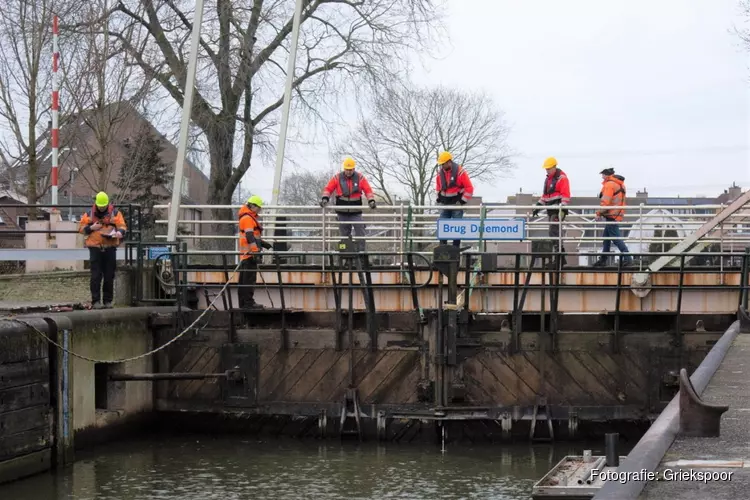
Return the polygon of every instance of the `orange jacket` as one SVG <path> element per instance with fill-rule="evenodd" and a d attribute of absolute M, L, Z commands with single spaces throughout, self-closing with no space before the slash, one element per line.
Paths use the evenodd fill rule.
<path fill-rule="evenodd" d="M 238 212 L 239 222 L 238 220 L 239 231 L 238 238 L 240 255 L 241 261 L 250 258 L 261 251 L 261 247 L 266 248 L 273 248 L 270 244 L 262 240 L 263 227 L 258 220 L 258 215 L 245 204 Z"/>
<path fill-rule="evenodd" d="M 443 204 L 456 204 L 460 201 L 465 203 L 469 201 L 473 195 L 473 185 L 466 170 L 460 165 L 453 163 L 451 170 L 447 172 L 441 165 L 436 174 L 436 190 L 438 193 L 438 203 Z"/>
<path fill-rule="evenodd" d="M 127 227 L 121 212 L 112 205 L 110 205 L 103 211 L 99 211 L 95 205 L 82 215 L 79 225 L 79 232 L 86 235 L 85 247 L 98 247 L 102 248 L 117 247 L 121 242 L 123 238 L 104 236 L 112 232 L 118 231 L 124 236 L 127 230 Z M 98 230 L 94 230 L 90 227 L 96 223 L 100 223 L 102 227 Z"/>
<path fill-rule="evenodd" d="M 617 175 L 610 175 L 602 182 L 602 189 L 599 195 L 601 207 L 622 206 L 626 205 L 626 191 L 624 183 L 624 177 Z M 598 211 L 596 216 L 604 217 L 610 220 L 621 221 L 624 216 L 624 209 L 606 209 Z"/>

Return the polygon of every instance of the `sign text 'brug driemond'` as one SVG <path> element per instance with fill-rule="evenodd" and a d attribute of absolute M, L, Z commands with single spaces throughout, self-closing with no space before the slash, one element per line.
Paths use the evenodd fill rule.
<path fill-rule="evenodd" d="M 480 228 L 482 228 L 482 239 L 487 240 L 523 240 L 526 236 L 525 220 L 521 219 L 485 219 L 482 223 L 481 219 L 470 219 L 438 219 L 437 226 L 437 238 L 440 240 L 480 240 Z"/>

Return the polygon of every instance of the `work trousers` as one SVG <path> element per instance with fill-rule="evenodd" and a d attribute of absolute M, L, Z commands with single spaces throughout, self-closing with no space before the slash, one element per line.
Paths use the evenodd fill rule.
<path fill-rule="evenodd" d="M 239 307 L 242 309 L 246 309 L 250 308 L 255 304 L 254 297 L 255 288 L 254 286 L 257 282 L 257 276 L 258 262 L 254 257 L 244 259 L 240 268 L 239 284 L 241 285 L 238 290 Z"/>
<path fill-rule="evenodd" d="M 364 238 L 366 234 L 366 230 L 365 225 L 361 223 L 363 219 L 362 213 L 338 212 L 337 217 L 339 224 L 340 237 L 345 238 L 349 238 L 353 235 L 360 238 Z M 364 250 L 365 243 L 363 239 L 357 241 L 357 247 Z M 359 222 L 360 224 L 355 224 Z"/>
<path fill-rule="evenodd" d="M 92 301 L 92 305 L 100 303 L 103 295 L 103 303 L 112 303 L 114 292 L 114 280 L 116 268 L 116 247 L 101 248 L 97 247 L 90 247 L 90 289 Z M 102 291 L 102 280 L 103 282 L 103 294 Z"/>
<path fill-rule="evenodd" d="M 440 218 L 445 219 L 462 219 L 464 214 L 463 210 L 442 210 L 440 214 Z M 458 240 L 453 240 L 453 246 L 459 247 L 461 242 Z M 448 240 L 440 240 L 440 244 L 446 244 Z"/>
<path fill-rule="evenodd" d="M 602 252 L 606 254 L 610 252 L 611 246 L 613 245 L 623 254 L 629 253 L 629 250 L 623 240 L 620 229 L 619 224 L 612 224 L 611 221 L 606 221 L 610 224 L 605 225 L 603 233 L 603 238 L 615 238 L 613 239 L 604 239 Z M 602 258 L 606 258 L 606 256 L 602 256 Z"/>
<path fill-rule="evenodd" d="M 549 224 L 548 229 L 548 233 L 551 240 L 553 240 L 554 248 L 563 254 L 565 253 L 564 243 L 561 245 L 560 237 L 561 231 L 560 213 L 559 209 L 549 209 L 547 210 Z M 562 260 L 563 264 L 567 263 L 566 255 L 562 255 Z M 562 219 L 564 222 L 565 216 L 564 211 L 562 214 Z"/>

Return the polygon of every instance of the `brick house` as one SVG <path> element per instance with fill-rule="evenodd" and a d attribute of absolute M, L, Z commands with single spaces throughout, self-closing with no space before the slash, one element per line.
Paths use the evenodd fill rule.
<path fill-rule="evenodd" d="M 111 104 L 99 110 L 90 110 L 64 118 L 60 128 L 60 144 L 58 182 L 58 205 L 64 218 L 79 218 L 84 209 L 70 206 L 91 204 L 95 193 L 103 189 L 117 205 L 124 206 L 128 204 L 128 193 L 119 191 L 115 185 L 126 157 L 125 141 L 129 139 L 133 141 L 143 127 L 163 140 L 164 148 L 161 157 L 168 164 L 175 164 L 178 149 L 172 144 L 129 102 Z M 209 179 L 198 167 L 186 160 L 182 188 L 182 203 L 180 220 L 203 220 L 202 210 L 189 206 L 206 204 L 208 199 Z M 39 163 L 37 180 L 39 192 L 43 192 L 38 204 L 51 204 L 50 180 L 51 164 L 51 151 L 47 133 L 40 138 L 39 143 L 44 145 L 38 153 Z M 27 165 L 21 160 L 0 172 L 0 189 L 23 192 L 26 184 Z M 201 234 L 201 224 L 193 224 L 186 228 L 192 234 Z M 172 190 L 164 190 L 163 195 L 170 195 Z"/>

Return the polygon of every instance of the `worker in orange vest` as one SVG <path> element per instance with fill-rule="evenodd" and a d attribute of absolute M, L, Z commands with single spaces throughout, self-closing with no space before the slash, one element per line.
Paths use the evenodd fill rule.
<path fill-rule="evenodd" d="M 464 167 L 453 161 L 453 155 L 449 152 L 445 151 L 438 154 L 437 164 L 436 181 L 437 201 L 438 205 L 453 206 L 458 205 L 463 206 L 470 200 L 474 192 L 472 183 L 468 174 Z M 443 209 L 440 214 L 440 218 L 447 219 L 458 219 L 463 218 L 463 210 Z M 453 245 L 457 247 L 460 246 L 460 240 L 454 240 Z M 446 244 L 447 240 L 441 240 L 440 244 Z"/>
<path fill-rule="evenodd" d="M 562 220 L 564 221 L 568 213 L 567 206 L 570 202 L 571 197 L 569 180 L 567 176 L 558 166 L 557 160 L 553 157 L 549 157 L 544 161 L 543 166 L 546 172 L 542 196 L 536 204 L 547 207 L 547 213 L 549 224 L 549 236 L 553 240 L 555 251 L 562 252 L 562 262 L 564 266 L 567 262 L 564 246 L 560 241 Z M 540 209 L 535 209 L 532 214 L 532 217 L 537 217 Z"/>
<path fill-rule="evenodd" d="M 606 168 L 600 172 L 603 181 L 601 191 L 599 195 L 601 209 L 596 213 L 597 218 L 602 219 L 606 222 L 603 233 L 604 239 L 603 243 L 602 254 L 593 266 L 604 266 L 607 262 L 607 256 L 613 243 L 622 254 L 623 265 L 632 265 L 632 258 L 627 247 L 622 238 L 619 223 L 623 220 L 625 212 L 623 208 L 606 208 L 625 206 L 626 202 L 626 189 L 623 176 L 615 175 L 614 168 Z"/>
<path fill-rule="evenodd" d="M 254 288 L 257 282 L 257 271 L 260 258 L 261 248 L 271 249 L 272 245 L 262 239 L 263 228 L 259 220 L 259 215 L 263 205 L 262 199 L 256 195 L 252 195 L 240 209 L 238 213 L 238 222 L 239 230 L 238 239 L 241 262 L 238 293 L 239 305 L 241 309 L 252 309 L 263 308 L 254 299 Z"/>
<path fill-rule="evenodd" d="M 91 307 L 95 309 L 108 308 L 112 307 L 114 296 L 114 283 L 116 267 L 116 249 L 121 243 L 127 231 L 127 227 L 122 213 L 110 204 L 108 195 L 104 192 L 100 192 L 95 196 L 95 201 L 90 210 L 83 214 L 79 223 L 79 232 L 86 236 L 85 245 L 89 250 L 91 275 L 90 279 Z"/>
<path fill-rule="evenodd" d="M 323 190 L 321 199 L 320 206 L 325 207 L 329 204 L 331 195 L 336 197 L 335 203 L 336 207 L 356 207 L 362 205 L 362 196 L 366 196 L 370 209 L 377 209 L 373 191 L 365 176 L 355 171 L 356 164 L 353 158 L 346 158 L 343 163 L 343 171 L 333 176 Z M 362 210 L 336 210 L 341 238 L 349 238 L 353 234 L 360 239 L 357 247 L 364 249 L 365 226 L 363 223 Z"/>

